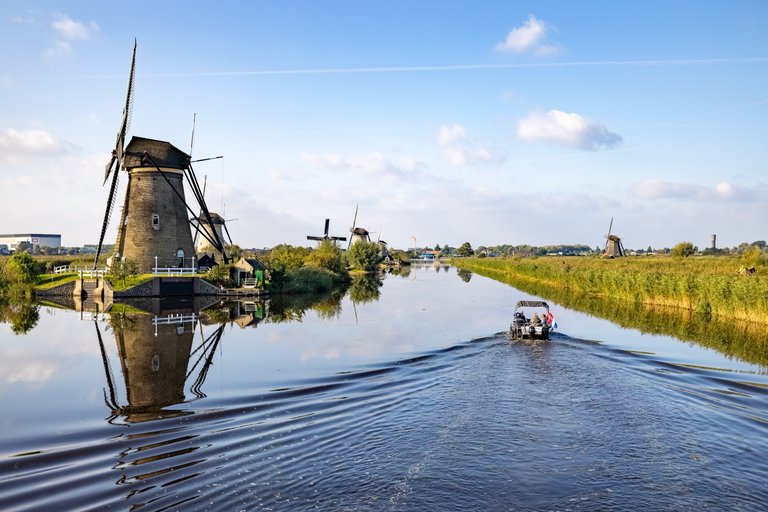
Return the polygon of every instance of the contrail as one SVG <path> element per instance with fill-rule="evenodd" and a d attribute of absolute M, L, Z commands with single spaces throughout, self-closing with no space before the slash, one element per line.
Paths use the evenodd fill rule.
<path fill-rule="evenodd" d="M 405 66 L 384 66 L 337 68 L 276 69 L 266 70 L 202 71 L 159 73 L 137 73 L 137 77 L 154 78 L 224 77 L 273 76 L 378 74 L 395 73 L 420 73 L 503 70 L 546 68 L 609 67 L 655 67 L 718 65 L 727 64 L 759 64 L 768 63 L 768 57 L 744 57 L 739 58 L 674 59 L 646 60 L 612 60 L 543 62 L 529 63 L 501 63 Z M 50 79 L 73 78 L 84 79 L 123 78 L 121 74 L 103 75 L 53 76 L 21 76 L 5 75 L 0 77 L 7 81 L 13 79 Z"/>
<path fill-rule="evenodd" d="M 167 73 L 152 73 L 140 75 L 146 77 L 193 77 L 216 76 L 266 76 L 299 75 L 367 74 L 382 73 L 411 73 L 492 70 L 569 67 L 652 66 L 682 66 L 732 64 L 756 64 L 768 62 L 768 57 L 748 57 L 744 58 L 675 59 L 659 60 L 622 60 L 522 63 L 474 64 L 372 67 L 291 69 L 223 71 L 210 71 Z"/>

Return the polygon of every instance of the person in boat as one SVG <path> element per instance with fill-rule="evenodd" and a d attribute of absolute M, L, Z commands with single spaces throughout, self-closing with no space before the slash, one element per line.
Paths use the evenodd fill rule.
<path fill-rule="evenodd" d="M 541 320 L 538 315 L 539 314 L 534 313 L 534 315 L 531 321 L 531 325 L 534 326 L 538 326 L 542 324 Z"/>
<path fill-rule="evenodd" d="M 515 313 L 515 320 L 518 325 L 524 325 L 527 321 L 527 320 L 523 312 L 519 311 Z"/>

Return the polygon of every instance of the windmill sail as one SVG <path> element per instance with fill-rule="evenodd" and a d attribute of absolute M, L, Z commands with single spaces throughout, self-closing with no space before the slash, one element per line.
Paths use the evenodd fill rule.
<path fill-rule="evenodd" d="M 316 236 L 308 235 L 307 238 L 309 240 L 319 241 L 321 242 L 325 240 L 346 241 L 346 237 L 329 236 L 329 227 L 330 219 L 326 218 L 324 228 L 324 236 Z"/>
<path fill-rule="evenodd" d="M 130 72 L 125 103 L 123 111 L 121 125 L 118 131 L 115 147 L 110 160 L 106 166 L 103 184 L 106 184 L 110 174 L 114 172 L 111 184 L 102 225 L 100 237 L 94 262 L 94 269 L 98 268 L 97 267 L 104 239 L 114 206 L 116 196 L 115 193 L 118 181 L 118 172 L 122 163 L 125 137 L 129 128 L 132 111 L 137 43 L 135 39 Z"/>

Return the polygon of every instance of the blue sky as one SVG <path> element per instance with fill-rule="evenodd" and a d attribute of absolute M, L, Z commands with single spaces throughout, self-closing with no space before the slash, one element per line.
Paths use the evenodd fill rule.
<path fill-rule="evenodd" d="M 332 235 L 346 235 L 359 203 L 358 223 L 396 247 L 447 245 L 602 243 L 610 221 L 628 248 L 670 247 L 683 239 L 703 247 L 714 232 L 721 247 L 768 238 L 765 227 L 768 216 L 768 124 L 768 3 L 761 1 L 704 2 L 694 1 L 363 2 L 341 1 L 229 2 L 131 2 L 130 14 L 121 3 L 8 0 L 0 9 L 0 233 L 61 233 L 65 246 L 97 242 L 108 190 L 100 182 L 120 123 L 134 38 L 139 41 L 131 135 L 161 139 L 189 152 L 193 113 L 197 115 L 193 158 L 224 155 L 223 159 L 195 165 L 210 208 L 224 215 L 235 242 L 245 247 L 307 244 L 306 234 L 321 234 L 324 218 L 330 217 Z M 111 244 L 117 233 L 114 219 L 105 240 Z"/>

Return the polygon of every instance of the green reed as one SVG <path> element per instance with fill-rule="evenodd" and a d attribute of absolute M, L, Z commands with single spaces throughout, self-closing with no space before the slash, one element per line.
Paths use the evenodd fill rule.
<path fill-rule="evenodd" d="M 735 257 L 698 257 L 682 258 L 660 257 L 632 257 L 616 259 L 606 259 L 582 257 L 542 257 L 538 258 L 503 259 L 471 258 L 453 260 L 456 266 L 473 270 L 483 269 L 501 276 L 509 275 L 524 280 L 622 302 L 672 307 L 722 317 L 737 318 L 754 322 L 768 323 L 768 274 L 763 266 L 753 275 L 742 275 L 737 272 L 742 261 Z"/>

